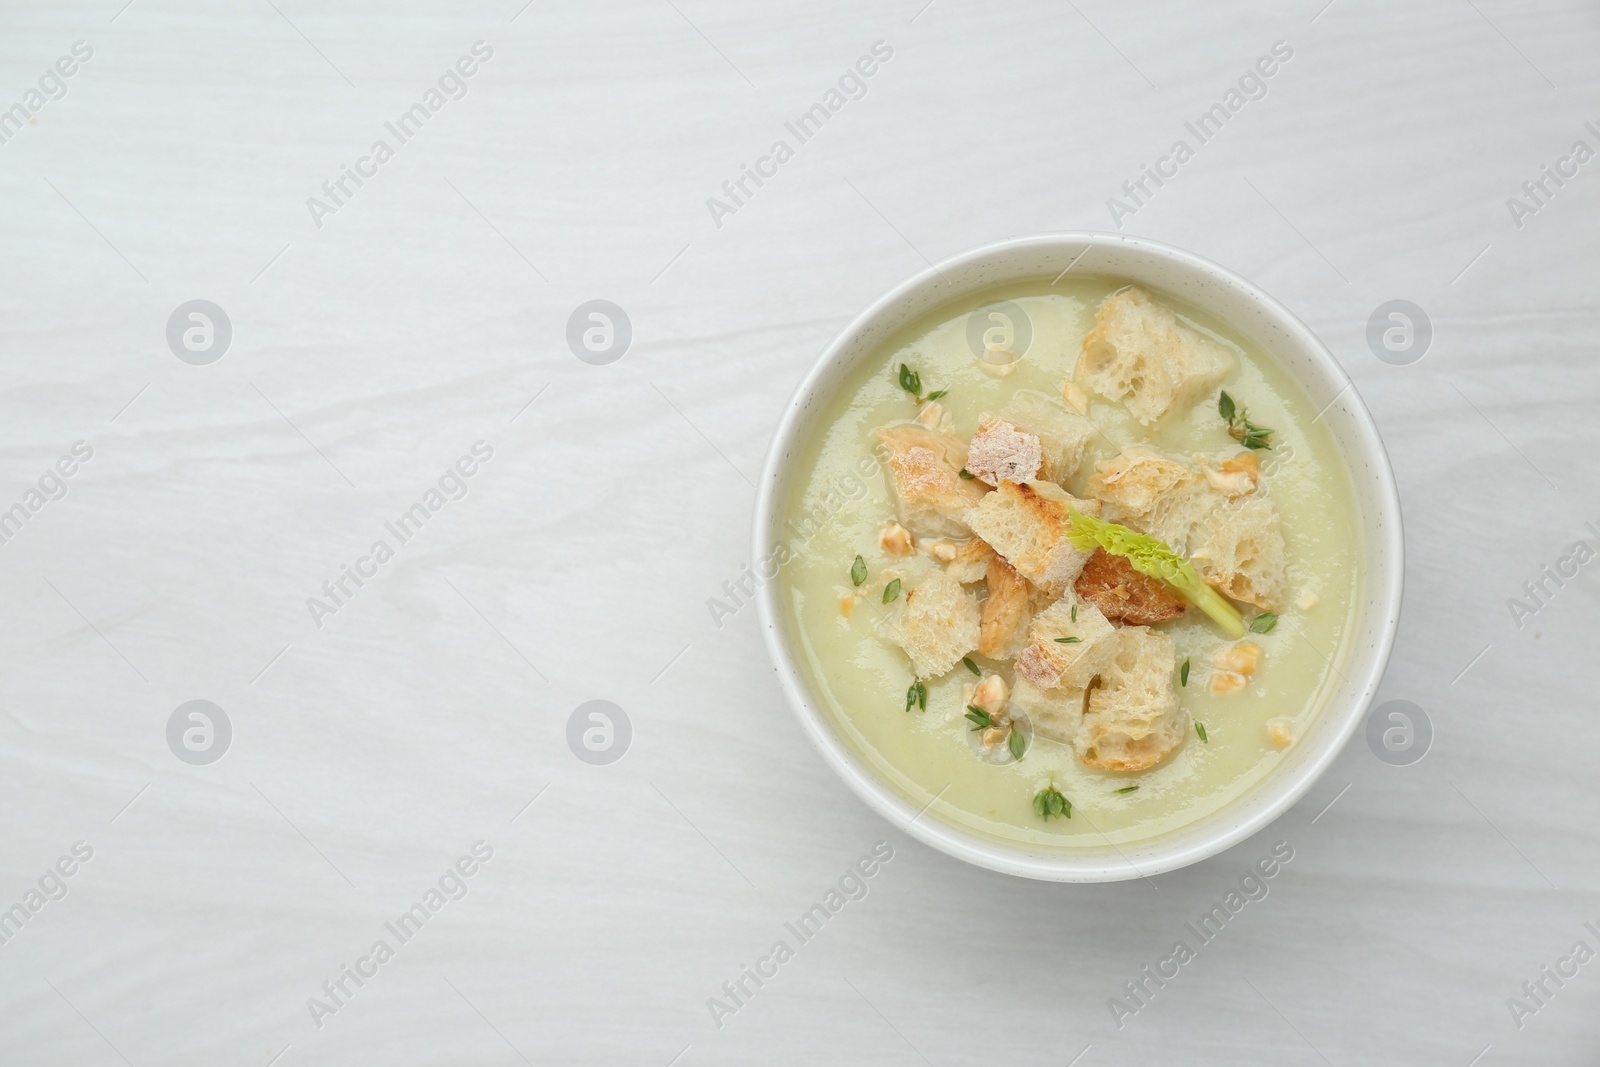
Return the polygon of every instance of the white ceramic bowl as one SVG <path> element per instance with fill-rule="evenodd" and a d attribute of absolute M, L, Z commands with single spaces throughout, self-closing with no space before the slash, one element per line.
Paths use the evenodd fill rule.
<path fill-rule="evenodd" d="M 1313 333 L 1282 305 L 1239 275 L 1190 253 L 1147 240 L 1112 233 L 1068 232 L 1010 239 L 964 252 L 921 272 L 882 296 L 839 333 L 801 383 L 783 415 L 764 466 L 756 504 L 753 559 L 770 559 L 779 541 L 781 513 L 793 475 L 793 463 L 821 410 L 854 366 L 894 332 L 954 297 L 1007 282 L 1055 277 L 1065 270 L 1115 277 L 1179 298 L 1248 337 L 1289 372 L 1318 408 L 1346 462 L 1358 508 L 1363 568 L 1356 595 L 1357 613 L 1339 685 L 1310 729 L 1265 779 L 1217 812 L 1171 832 L 1131 845 L 1038 851 L 976 835 L 939 819 L 878 778 L 836 732 L 797 662 L 777 582 L 766 582 L 758 594 L 761 624 L 784 693 L 810 738 L 828 762 L 861 798 L 904 832 L 955 857 L 996 871 L 1055 881 L 1109 881 L 1171 870 L 1207 858 L 1259 831 L 1293 805 L 1332 762 L 1364 717 L 1385 668 L 1398 622 L 1402 590 L 1403 542 L 1397 493 L 1387 455 L 1369 413 L 1337 361 Z"/>

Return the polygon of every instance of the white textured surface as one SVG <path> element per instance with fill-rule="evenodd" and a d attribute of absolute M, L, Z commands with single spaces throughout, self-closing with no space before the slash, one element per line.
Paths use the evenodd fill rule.
<path fill-rule="evenodd" d="M 95 855 L 0 951 L 0 1063 L 263 1064 L 766 1063 L 1279 1064 L 1589 1064 L 1599 1058 L 1600 963 L 1589 964 L 1518 1030 L 1505 1002 L 1600 920 L 1594 576 L 1586 569 L 1519 631 L 1505 602 L 1596 521 L 1596 162 L 1518 230 L 1504 201 L 1600 120 L 1592 5 L 1471 0 L 1204 5 L 894 4 L 534 3 L 345 5 L 110 0 L 0 12 L 0 106 L 10 106 L 77 39 L 95 55 L 0 153 L 7 253 L 0 265 L 0 509 L 80 438 L 95 458 L 1 550 L 0 909 L 80 839 Z M 776 413 L 815 352 L 858 308 L 923 262 L 1000 235 L 1108 225 L 1107 199 L 1280 38 L 1295 57 L 1125 228 L 1198 251 L 1252 277 L 1306 318 L 1342 359 L 1384 430 L 1404 498 L 1410 563 L 1405 620 L 1383 695 L 1422 704 L 1438 731 L 1432 753 L 1411 768 L 1385 766 L 1357 739 L 1305 802 L 1260 837 L 1200 866 L 1145 882 L 1081 887 L 1027 883 L 965 867 L 891 833 L 825 770 L 778 699 L 749 609 L 714 627 L 705 603 L 744 563 L 754 478 Z M 1278 839 L 1293 842 L 1295 860 L 1119 1032 L 1105 1004 Z M 304 603 L 481 438 L 495 458 L 320 630 Z M 480 38 L 495 57 L 320 230 L 304 203 Z M 478 838 L 495 858 L 319 1030 L 305 1004 Z M 705 1005 L 881 837 L 896 858 L 720 1030 Z M 895 58 L 719 230 L 704 203 L 881 38 Z M 1363 340 L 1371 310 L 1397 296 L 1423 305 L 1437 330 L 1431 352 L 1408 368 L 1379 363 Z M 564 742 L 568 714 L 594 697 L 617 701 L 635 725 L 631 751 L 609 768 L 580 764 Z M 595 296 L 625 307 L 636 339 L 620 363 L 590 367 L 566 350 L 567 315 Z M 225 307 L 236 336 L 221 362 L 193 368 L 166 350 L 167 316 L 194 297 Z M 194 697 L 226 708 L 235 737 L 220 763 L 190 767 L 166 747 L 167 716 Z"/>

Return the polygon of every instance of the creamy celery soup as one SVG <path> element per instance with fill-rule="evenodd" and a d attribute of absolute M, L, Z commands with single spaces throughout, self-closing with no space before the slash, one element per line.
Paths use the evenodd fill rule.
<path fill-rule="evenodd" d="M 945 305 L 892 337 L 858 367 L 820 413 L 797 461 L 780 531 L 780 599 L 815 696 L 858 755 L 928 815 L 977 833 L 1036 849 L 1123 844 L 1158 836 L 1219 810 L 1269 773 L 1319 716 L 1347 651 L 1360 550 L 1347 471 L 1313 403 L 1270 357 L 1192 307 L 1111 277 L 1012 284 Z"/>

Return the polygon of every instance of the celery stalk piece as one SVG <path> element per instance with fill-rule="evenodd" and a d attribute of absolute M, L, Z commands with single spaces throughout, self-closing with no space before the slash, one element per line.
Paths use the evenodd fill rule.
<path fill-rule="evenodd" d="M 1232 640 L 1244 637 L 1247 629 L 1238 610 L 1199 576 L 1191 562 L 1160 540 L 1118 524 L 1089 516 L 1074 508 L 1069 511 L 1071 522 L 1068 536 L 1075 548 L 1087 552 L 1099 547 L 1110 553 L 1125 557 L 1137 571 L 1164 582 L 1217 623 Z"/>

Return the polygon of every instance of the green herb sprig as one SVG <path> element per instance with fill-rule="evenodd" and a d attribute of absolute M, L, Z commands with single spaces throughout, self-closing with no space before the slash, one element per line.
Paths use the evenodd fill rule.
<path fill-rule="evenodd" d="M 1014 760 L 1020 761 L 1027 749 L 1027 741 L 1018 728 L 1013 724 L 1007 739 L 1007 746 Z"/>
<path fill-rule="evenodd" d="M 1082 638 L 1075 636 L 1069 636 L 1054 639 L 1056 643 L 1068 644 L 1075 643 L 1081 643 Z"/>
<path fill-rule="evenodd" d="M 1228 425 L 1228 433 L 1246 448 L 1254 450 L 1266 449 L 1270 450 L 1272 446 L 1268 439 L 1275 431 L 1269 428 L 1257 426 L 1248 419 L 1248 409 L 1236 407 L 1235 400 L 1225 391 L 1221 391 L 1218 406 L 1219 415 Z"/>
<path fill-rule="evenodd" d="M 854 586 L 859 586 L 865 581 L 868 576 L 868 569 L 866 563 L 861 555 L 856 555 L 850 571 L 850 576 Z"/>
<path fill-rule="evenodd" d="M 911 370 L 907 364 L 902 363 L 899 367 L 898 378 L 899 385 L 903 390 L 912 395 L 918 404 L 935 401 L 949 394 L 947 389 L 941 389 L 930 393 L 925 396 L 921 395 L 922 385 L 919 372 Z"/>
<path fill-rule="evenodd" d="M 907 691 L 906 698 L 905 711 L 909 712 L 914 706 L 925 712 L 927 705 L 927 689 L 925 683 L 920 679 L 913 682 Z"/>
<path fill-rule="evenodd" d="M 971 673 L 981 677 L 982 671 L 969 657 L 963 657 L 962 662 Z"/>
<path fill-rule="evenodd" d="M 1197 734 L 1202 742 L 1208 743 L 1208 737 L 1206 729 L 1203 723 L 1197 721 L 1194 723 Z"/>
<path fill-rule="evenodd" d="M 1268 612 L 1263 612 L 1253 618 L 1249 626 L 1250 632 L 1260 634 L 1268 633 L 1273 630 L 1278 620 L 1278 615 Z"/>
<path fill-rule="evenodd" d="M 975 732 L 998 725 L 987 710 L 975 705 L 968 705 L 964 717 L 975 724 L 969 732 Z"/>
<path fill-rule="evenodd" d="M 894 601 L 899 595 L 902 584 L 900 578 L 894 578 L 886 587 L 882 595 L 882 604 L 888 604 Z"/>
<path fill-rule="evenodd" d="M 1071 818 L 1071 802 L 1052 785 L 1037 793 L 1033 799 L 1033 807 L 1036 814 L 1046 822 L 1052 817 Z"/>
<path fill-rule="evenodd" d="M 1189 679 L 1191 662 L 1190 658 L 1186 657 L 1180 668 L 1180 685 L 1186 687 Z"/>
<path fill-rule="evenodd" d="M 1115 792 L 1119 794 L 1127 794 L 1136 791 L 1140 788 L 1138 784 L 1133 785 L 1117 789 Z"/>

